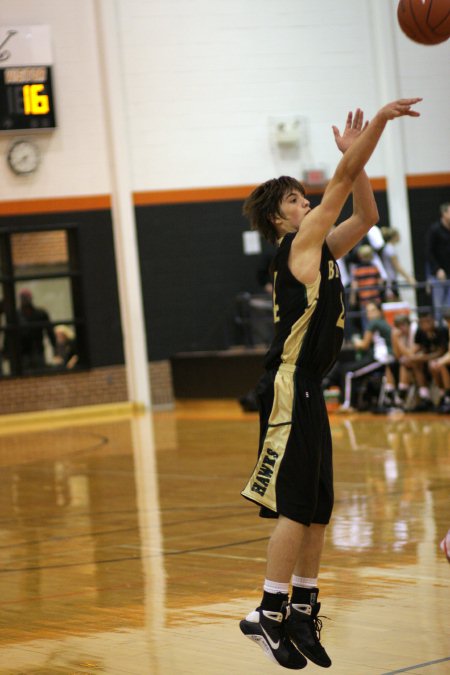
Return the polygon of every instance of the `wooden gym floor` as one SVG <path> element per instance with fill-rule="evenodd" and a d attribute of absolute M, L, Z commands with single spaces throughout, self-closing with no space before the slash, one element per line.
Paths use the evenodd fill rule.
<path fill-rule="evenodd" d="M 9 675 L 105 673 L 109 675 L 262 675 L 283 671 L 266 659 L 259 648 L 241 635 L 237 622 L 257 605 L 264 573 L 265 550 L 273 523 L 257 518 L 257 509 L 238 495 L 254 465 L 257 434 L 256 415 L 243 413 L 235 402 L 180 403 L 174 412 L 114 417 L 7 427 L 0 433 L 1 490 L 0 495 L 0 673 Z M 359 415 L 332 418 L 335 460 L 336 505 L 327 540 L 320 583 L 324 626 L 322 638 L 332 658 L 334 675 L 384 675 L 396 673 L 439 675 L 450 673 L 450 567 L 438 545 L 450 526 L 449 476 L 450 418 L 430 415 L 394 417 Z M 325 672 L 311 663 L 304 673 Z"/>

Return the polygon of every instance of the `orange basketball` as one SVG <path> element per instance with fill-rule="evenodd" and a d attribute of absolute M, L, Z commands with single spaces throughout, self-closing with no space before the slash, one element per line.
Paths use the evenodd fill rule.
<path fill-rule="evenodd" d="M 400 0 L 398 7 L 397 14 L 399 24 L 402 30 L 410 39 L 421 44 L 430 45 L 441 43 L 448 39 L 450 35 L 450 0 Z"/>

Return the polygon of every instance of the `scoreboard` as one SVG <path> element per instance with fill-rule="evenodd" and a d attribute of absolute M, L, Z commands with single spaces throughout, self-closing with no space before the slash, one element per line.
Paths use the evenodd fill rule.
<path fill-rule="evenodd" d="M 52 72 L 52 61 L 50 37 L 50 30 L 48 26 L 9 26 L 0 28 L 0 131 L 33 130 L 41 130 L 55 128 L 56 124 L 53 95 Z"/>

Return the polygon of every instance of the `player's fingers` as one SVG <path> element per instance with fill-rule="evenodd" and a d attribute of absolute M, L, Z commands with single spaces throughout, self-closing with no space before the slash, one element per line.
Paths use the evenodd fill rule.
<path fill-rule="evenodd" d="M 414 116 L 416 117 L 420 116 L 420 113 L 411 109 L 411 105 L 409 104 L 403 103 L 405 104 L 400 104 L 398 107 L 398 111 L 400 115 Z"/>
<path fill-rule="evenodd" d="M 419 97 L 415 97 L 417 98 L 401 99 L 397 102 L 402 105 L 412 105 L 418 102 L 423 100 L 423 98 Z"/>
<path fill-rule="evenodd" d="M 350 128 L 352 124 L 352 120 L 353 116 L 352 110 L 351 112 L 350 110 L 347 116 L 346 124 L 346 128 Z"/>
<path fill-rule="evenodd" d="M 394 108 L 395 114 L 398 116 L 409 115 L 411 110 L 411 106 L 409 104 L 403 103 L 398 102 L 396 106 Z"/>
<path fill-rule="evenodd" d="M 360 109 L 359 114 L 358 128 L 361 129 L 362 129 L 364 121 L 364 113 L 362 109 Z"/>

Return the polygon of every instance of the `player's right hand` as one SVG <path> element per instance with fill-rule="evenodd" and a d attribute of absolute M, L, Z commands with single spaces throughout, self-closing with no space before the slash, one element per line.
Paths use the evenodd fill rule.
<path fill-rule="evenodd" d="M 424 99 L 417 97 L 416 98 L 400 99 L 384 106 L 378 111 L 377 115 L 386 121 L 395 119 L 395 118 L 403 116 L 409 116 L 416 117 L 420 116 L 420 113 L 410 108 Z"/>

